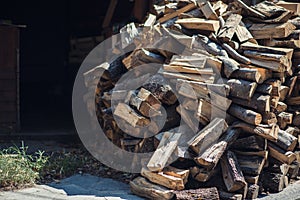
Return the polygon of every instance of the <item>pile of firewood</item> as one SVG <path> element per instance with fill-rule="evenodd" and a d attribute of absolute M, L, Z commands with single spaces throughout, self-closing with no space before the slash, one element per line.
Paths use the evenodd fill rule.
<path fill-rule="evenodd" d="M 96 91 L 90 89 L 88 93 L 96 93 L 96 99 L 85 98 L 88 108 L 92 108 L 96 104 L 96 113 L 99 120 L 92 125 L 99 123 L 106 135 L 114 144 L 127 151 L 142 152 L 155 151 L 152 157 L 143 164 L 141 175 L 130 183 L 133 192 L 138 195 L 152 199 L 255 199 L 261 192 L 280 192 L 291 182 L 297 179 L 300 163 L 300 77 L 300 3 L 263 1 L 252 6 L 240 0 L 216 1 L 197 0 L 180 0 L 176 1 L 159 1 L 143 25 L 144 29 L 139 32 L 134 23 L 129 24 L 121 30 L 127 39 L 116 44 L 111 51 L 117 53 L 131 45 L 135 45 L 135 50 L 94 68 L 84 74 L 86 86 L 91 89 L 97 87 Z M 95 114 L 94 110 L 89 109 L 91 116 Z M 124 78 L 131 71 L 130 75 Z"/>

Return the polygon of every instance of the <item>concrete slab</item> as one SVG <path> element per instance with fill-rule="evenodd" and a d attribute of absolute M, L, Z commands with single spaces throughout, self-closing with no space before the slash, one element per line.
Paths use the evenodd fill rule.
<path fill-rule="evenodd" d="M 129 185 L 110 179 L 106 178 L 102 178 L 89 175 L 75 175 L 66 179 L 65 179 L 58 183 L 52 183 L 48 185 L 36 185 L 35 187 L 14 191 L 4 192 L 0 193 L 0 199 L 3 200 L 126 200 L 143 200 L 143 199 L 132 194 L 131 194 L 130 190 Z"/>
<path fill-rule="evenodd" d="M 134 195 L 130 192 L 129 185 L 110 179 L 106 178 L 102 178 L 90 175 L 75 175 L 66 179 L 65 179 L 58 183 L 52 183 L 48 185 L 37 185 L 33 188 L 29 188 L 16 191 L 0 192 L 0 200 L 126 200 L 142 200 L 144 199 Z M 296 182 L 285 189 L 280 193 L 267 196 L 259 198 L 259 200 L 300 200 L 300 182 Z"/>

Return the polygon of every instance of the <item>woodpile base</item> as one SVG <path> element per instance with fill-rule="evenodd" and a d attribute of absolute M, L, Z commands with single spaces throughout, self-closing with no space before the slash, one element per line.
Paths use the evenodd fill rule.
<path fill-rule="evenodd" d="M 142 163 L 141 176 L 131 181 L 130 185 L 133 193 L 151 199 L 255 199 L 262 192 L 280 192 L 299 176 L 300 155 L 300 3 L 263 1 L 254 5 L 242 0 L 219 1 L 193 0 L 180 0 L 176 1 L 158 1 L 145 21 L 144 27 L 145 31 L 137 31 L 135 23 L 128 24 L 122 30 L 125 40 L 113 46 L 112 52 L 120 52 L 131 44 L 136 48 L 127 54 L 97 66 L 84 74 L 85 83 L 90 93 L 96 93 L 96 99 L 84 97 L 91 116 L 97 116 L 98 120 L 91 126 L 100 125 L 111 142 L 124 150 L 137 153 L 154 151 L 152 157 L 142 161 L 135 161 Z M 124 78 L 131 71 L 130 77 Z M 91 109 L 96 106 L 96 111 Z"/>

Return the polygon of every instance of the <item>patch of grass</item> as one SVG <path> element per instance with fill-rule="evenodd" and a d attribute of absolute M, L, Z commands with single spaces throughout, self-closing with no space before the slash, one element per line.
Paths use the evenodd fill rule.
<path fill-rule="evenodd" d="M 44 156 L 44 152 L 40 151 L 35 152 L 35 154 L 31 155 L 26 153 L 28 148 L 22 141 L 21 147 L 14 146 L 0 151 L 0 188 L 13 187 L 21 187 L 34 184 L 39 178 L 39 174 L 47 162 L 49 157 Z"/>
<path fill-rule="evenodd" d="M 50 156 L 48 161 L 41 172 L 41 182 L 46 182 L 61 179 L 75 174 L 79 172 L 84 166 L 87 161 L 88 158 L 81 152 L 77 150 L 78 151 L 58 152 L 53 152 Z"/>

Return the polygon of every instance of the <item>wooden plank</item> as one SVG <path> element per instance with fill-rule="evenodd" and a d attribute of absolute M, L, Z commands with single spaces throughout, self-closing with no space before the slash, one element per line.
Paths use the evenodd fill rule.
<path fill-rule="evenodd" d="M 130 187 L 132 192 L 137 195 L 148 198 L 153 199 L 171 200 L 174 196 L 173 192 L 170 190 L 164 187 L 153 184 L 148 181 L 144 178 L 140 177 L 138 177 L 131 181 L 130 182 Z"/>
<path fill-rule="evenodd" d="M 163 17 L 159 19 L 158 18 L 158 22 L 162 24 L 163 23 L 171 19 L 176 17 L 182 13 L 184 13 L 196 8 L 196 5 L 192 3 L 190 4 L 189 4 L 186 6 L 180 9 L 176 10 L 176 11 L 166 15 Z"/>
<path fill-rule="evenodd" d="M 185 19 L 179 19 L 175 22 L 178 24 L 179 24 L 188 29 L 200 30 L 204 30 L 209 31 L 216 32 L 219 30 L 220 26 L 220 24 L 218 20 L 209 20 L 198 18 L 189 18 Z"/>
<path fill-rule="evenodd" d="M 163 137 L 159 144 L 159 145 L 152 156 L 148 164 L 147 165 L 148 169 L 152 171 L 161 171 L 166 165 L 170 157 L 175 150 L 178 144 L 179 140 L 181 136 L 181 133 L 178 132 L 178 129 L 173 129 L 169 131 L 164 133 Z"/>

